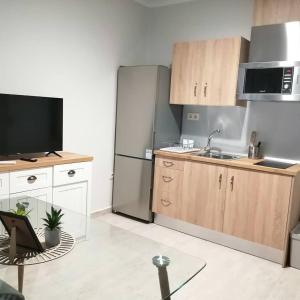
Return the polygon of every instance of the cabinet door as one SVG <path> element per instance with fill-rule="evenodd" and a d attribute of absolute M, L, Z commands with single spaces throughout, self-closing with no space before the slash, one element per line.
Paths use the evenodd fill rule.
<path fill-rule="evenodd" d="M 57 208 L 61 208 L 64 215 L 62 219 L 62 229 L 72 234 L 77 238 L 86 235 L 87 225 L 87 182 L 81 183 L 66 185 L 53 188 L 53 205 Z"/>
<path fill-rule="evenodd" d="M 0 195 L 0 210 L 3 211 L 9 211 L 9 196 L 8 194 L 4 195 L 6 194 L 2 195 Z M 0 234 L 4 234 L 6 231 L 3 225 L 2 226 L 2 222 L 0 222 Z M 1 178 L 0 180 L 1 182 Z"/>
<path fill-rule="evenodd" d="M 208 40 L 205 44 L 206 49 L 204 58 L 205 63 L 204 70 L 205 76 L 203 86 L 203 96 L 201 99 L 200 104 L 206 105 L 225 106 L 232 106 L 236 104 L 236 95 L 238 71 L 240 60 L 242 38 L 238 37 L 236 38 L 232 38 L 212 40 Z M 243 40 L 244 44 L 247 41 Z"/>
<path fill-rule="evenodd" d="M 195 42 L 176 43 L 173 49 L 172 72 L 171 83 L 170 104 L 182 104 L 186 105 L 191 104 L 199 104 L 201 96 L 202 96 L 201 92 L 203 84 L 204 68 L 205 42 L 201 41 Z"/>
<path fill-rule="evenodd" d="M 39 228 L 43 227 L 44 221 L 41 219 L 46 217 L 46 211 L 51 211 L 52 199 L 52 188 L 41 189 L 37 190 L 24 192 L 20 193 L 10 194 L 10 209 L 16 209 L 16 204 L 19 202 L 29 202 L 28 212 L 30 211 L 28 218 L 33 228 Z"/>
<path fill-rule="evenodd" d="M 254 19 L 254 26 L 260 26 L 264 25 L 284 23 L 294 21 L 300 21 L 300 4 L 299 0 L 255 0 Z"/>
<path fill-rule="evenodd" d="M 228 169 L 227 186 L 223 232 L 232 235 L 251 241 L 269 246 L 275 248 L 284 250 L 284 240 L 287 223 L 289 200 L 292 181 L 292 177 L 267 173 L 234 169 Z"/>
<path fill-rule="evenodd" d="M 226 182 L 227 168 L 202 163 L 192 162 L 188 162 L 185 167 L 184 174 L 183 192 L 182 203 L 181 218 L 185 221 L 215 230 L 222 231 L 224 208 L 224 204 L 226 188 Z"/>
<path fill-rule="evenodd" d="M 158 166 L 158 162 L 156 162 L 154 182 L 153 210 L 154 212 L 166 215 L 174 218 L 178 218 L 181 209 L 181 205 L 180 200 L 181 200 L 182 182 L 182 176 L 183 172 L 178 170 L 161 167 Z"/>
<path fill-rule="evenodd" d="M 172 67 L 171 90 L 170 103 L 187 105 L 191 104 L 206 105 L 223 106 L 246 105 L 245 101 L 241 102 L 236 100 L 236 93 L 239 63 L 246 62 L 248 58 L 249 42 L 240 37 L 231 38 L 201 41 L 197 42 L 178 43 L 174 45 Z"/>

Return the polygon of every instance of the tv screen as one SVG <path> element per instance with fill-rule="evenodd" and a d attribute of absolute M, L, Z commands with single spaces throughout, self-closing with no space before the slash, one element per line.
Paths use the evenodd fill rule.
<path fill-rule="evenodd" d="M 16 95 L 4 94 L 0 94 L 0 155 L 10 155 L 15 154 L 45 152 L 58 151 L 62 150 L 63 128 L 63 99 L 56 98 Z"/>

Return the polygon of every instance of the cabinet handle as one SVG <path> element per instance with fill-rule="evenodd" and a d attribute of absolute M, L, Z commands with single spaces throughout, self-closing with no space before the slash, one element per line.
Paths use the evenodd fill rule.
<path fill-rule="evenodd" d="M 70 177 L 72 177 L 76 174 L 75 170 L 70 170 L 68 173 L 69 178 Z"/>
<path fill-rule="evenodd" d="M 33 183 L 37 180 L 37 177 L 33 175 L 31 177 L 30 175 L 27 179 L 28 183 L 32 184 Z"/>
<path fill-rule="evenodd" d="M 234 185 L 234 176 L 232 176 L 230 182 L 231 187 L 231 191 L 233 191 Z"/>
<path fill-rule="evenodd" d="M 219 177 L 219 189 L 221 189 L 222 185 L 222 174 L 220 174 Z"/>
<path fill-rule="evenodd" d="M 167 161 L 163 161 L 163 165 L 166 167 L 170 167 L 174 165 L 174 163 L 172 162 Z"/>
<path fill-rule="evenodd" d="M 204 90 L 204 96 L 206 99 L 207 95 L 207 85 L 208 87 L 207 83 L 205 83 Z"/>
<path fill-rule="evenodd" d="M 167 207 L 171 205 L 173 203 L 171 201 L 163 199 L 161 199 L 161 204 L 165 207 Z"/>
<path fill-rule="evenodd" d="M 197 83 L 195 83 L 194 88 L 194 97 L 197 97 Z"/>
<path fill-rule="evenodd" d="M 174 180 L 173 179 L 173 178 L 168 176 L 162 176 L 164 182 L 168 183 Z"/>

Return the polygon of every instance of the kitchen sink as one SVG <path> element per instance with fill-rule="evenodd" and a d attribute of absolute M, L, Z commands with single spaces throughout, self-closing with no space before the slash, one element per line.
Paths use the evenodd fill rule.
<path fill-rule="evenodd" d="M 239 159 L 239 157 L 234 155 L 218 153 L 210 152 L 206 152 L 208 153 L 198 153 L 194 154 L 194 155 L 203 157 L 219 159 L 231 160 L 235 159 Z"/>

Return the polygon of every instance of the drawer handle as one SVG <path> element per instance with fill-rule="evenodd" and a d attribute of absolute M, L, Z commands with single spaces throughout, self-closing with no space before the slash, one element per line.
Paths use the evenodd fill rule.
<path fill-rule="evenodd" d="M 70 177 L 72 177 L 76 174 L 75 170 L 70 170 L 68 173 L 69 178 Z"/>
<path fill-rule="evenodd" d="M 171 167 L 175 164 L 173 162 L 165 161 L 163 161 L 163 165 L 166 167 Z"/>
<path fill-rule="evenodd" d="M 164 182 L 168 183 L 174 180 L 173 179 L 173 178 L 168 176 L 162 176 Z"/>
<path fill-rule="evenodd" d="M 31 177 L 30 175 L 27 179 L 28 183 L 32 184 L 33 183 L 37 180 L 37 177 L 33 175 Z"/>
<path fill-rule="evenodd" d="M 171 201 L 163 199 L 161 199 L 161 204 L 165 207 L 167 207 L 171 205 L 173 203 Z"/>

